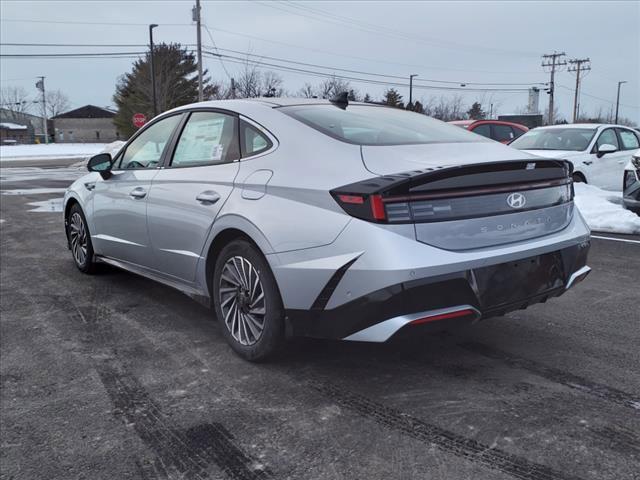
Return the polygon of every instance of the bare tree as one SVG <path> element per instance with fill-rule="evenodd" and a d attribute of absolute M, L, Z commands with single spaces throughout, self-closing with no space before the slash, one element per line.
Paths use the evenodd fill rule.
<path fill-rule="evenodd" d="M 261 75 L 262 79 L 262 83 L 263 95 L 268 96 L 281 97 L 284 91 L 282 87 L 283 81 L 282 77 L 275 72 L 271 71 L 266 71 Z"/>
<path fill-rule="evenodd" d="M 244 65 L 243 69 L 240 73 L 239 77 L 236 83 L 236 89 L 237 97 L 242 98 L 254 98 L 262 95 L 261 88 L 262 84 L 261 80 L 262 75 L 256 64 L 251 63 L 247 60 Z"/>
<path fill-rule="evenodd" d="M 70 106 L 69 98 L 62 91 L 58 90 L 51 90 L 46 92 L 46 109 L 47 117 L 50 118 L 54 117 L 68 110 Z"/>
<path fill-rule="evenodd" d="M 8 86 L 0 88 L 0 101 L 1 107 L 7 109 L 12 113 L 12 117 L 16 120 L 20 119 L 21 114 L 29 113 L 34 105 L 34 101 L 30 99 L 29 95 L 23 87 L 13 86 Z"/>
<path fill-rule="evenodd" d="M 305 98 L 312 98 L 317 95 L 316 94 L 311 84 L 307 83 L 305 83 L 303 87 L 298 91 L 298 95 Z"/>
<path fill-rule="evenodd" d="M 317 89 L 319 97 L 326 99 L 331 98 L 343 92 L 349 92 L 353 90 L 351 87 L 349 82 L 336 76 L 332 76 L 321 82 Z"/>

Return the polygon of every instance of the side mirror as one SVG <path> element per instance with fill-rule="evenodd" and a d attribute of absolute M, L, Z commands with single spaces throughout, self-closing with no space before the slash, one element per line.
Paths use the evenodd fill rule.
<path fill-rule="evenodd" d="M 111 175 L 112 159 L 110 153 L 101 153 L 90 158 L 87 167 L 90 172 L 99 172 L 103 179 L 108 179 Z"/>
<path fill-rule="evenodd" d="M 613 145 L 609 144 L 603 144 L 598 147 L 598 152 L 597 157 L 599 158 L 605 155 L 606 154 L 613 153 L 617 151 L 617 147 Z"/>

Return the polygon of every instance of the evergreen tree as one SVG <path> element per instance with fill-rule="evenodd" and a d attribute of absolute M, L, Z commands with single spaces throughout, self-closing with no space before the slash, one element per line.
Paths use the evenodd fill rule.
<path fill-rule="evenodd" d="M 400 95 L 398 91 L 393 88 L 389 88 L 385 93 L 381 102 L 387 105 L 399 108 L 404 108 L 404 102 L 402 102 L 402 95 Z"/>
<path fill-rule="evenodd" d="M 158 113 L 183 105 L 198 102 L 198 88 L 197 65 L 194 55 L 178 44 L 166 44 L 162 43 L 154 46 L 154 65 L 156 84 L 156 99 Z M 136 131 L 136 127 L 132 123 L 132 116 L 136 113 L 143 113 L 150 119 L 153 115 L 153 109 L 150 64 L 150 51 L 145 56 L 135 61 L 131 71 L 121 76 L 118 81 L 113 99 L 119 111 L 114 118 L 114 122 L 119 132 L 128 137 Z M 204 88 L 204 99 L 214 98 L 218 86 L 211 85 L 205 70 L 203 74 Z"/>
<path fill-rule="evenodd" d="M 474 102 L 471 107 L 467 112 L 468 118 L 474 120 L 478 120 L 486 118 L 486 112 L 482 110 L 482 105 L 478 102 Z"/>
<path fill-rule="evenodd" d="M 366 93 L 363 99 L 363 102 L 366 103 L 370 103 L 373 101 L 368 93 Z"/>

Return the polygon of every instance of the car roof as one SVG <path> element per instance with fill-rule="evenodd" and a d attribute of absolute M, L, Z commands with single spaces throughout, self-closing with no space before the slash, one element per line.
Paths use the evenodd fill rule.
<path fill-rule="evenodd" d="M 537 127 L 537 129 L 544 129 L 563 128 L 567 129 L 580 128 L 585 128 L 596 129 L 608 127 L 618 127 L 622 128 L 631 129 L 630 127 L 623 125 L 616 124 L 596 123 L 576 123 L 572 124 L 566 124 L 550 125 L 541 127 Z"/>

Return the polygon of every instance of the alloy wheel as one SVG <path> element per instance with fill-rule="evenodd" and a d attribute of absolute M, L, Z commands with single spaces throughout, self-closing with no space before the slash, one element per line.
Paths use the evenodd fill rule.
<path fill-rule="evenodd" d="M 84 265 L 87 255 L 87 231 L 83 220 L 81 216 L 78 212 L 74 212 L 71 217 L 69 225 L 70 239 L 72 253 L 77 264 L 80 265 Z"/>
<path fill-rule="evenodd" d="M 260 338 L 264 330 L 266 310 L 266 304 L 263 286 L 258 272 L 249 260 L 241 256 L 233 256 L 227 260 L 223 267 L 219 287 L 219 300 L 225 324 L 234 339 L 241 344 L 247 346 L 254 345 Z"/>

